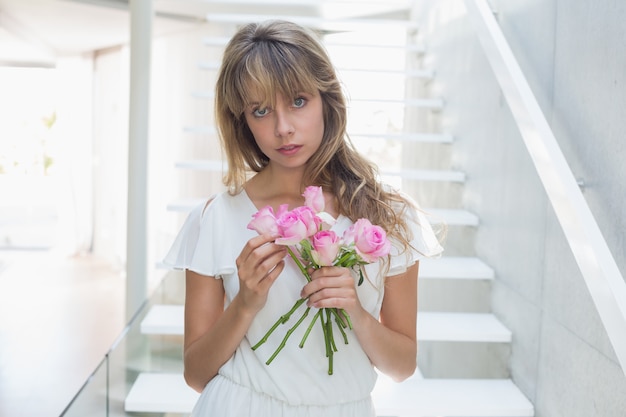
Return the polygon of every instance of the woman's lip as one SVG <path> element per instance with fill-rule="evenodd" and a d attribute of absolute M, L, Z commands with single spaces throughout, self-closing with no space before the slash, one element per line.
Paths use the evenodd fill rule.
<path fill-rule="evenodd" d="M 278 149 L 278 152 L 284 155 L 291 155 L 297 153 L 300 148 L 303 147 L 300 145 L 287 145 L 289 146 L 284 146 Z"/>

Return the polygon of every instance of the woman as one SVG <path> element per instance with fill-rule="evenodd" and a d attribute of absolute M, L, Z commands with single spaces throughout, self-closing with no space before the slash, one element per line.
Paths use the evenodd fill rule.
<path fill-rule="evenodd" d="M 438 254 L 442 250 L 426 220 L 406 197 L 377 181 L 375 168 L 355 151 L 346 135 L 346 105 L 339 81 L 324 49 L 306 29 L 289 22 L 271 21 L 242 27 L 227 45 L 216 87 L 216 121 L 229 169 L 223 180 L 229 190 L 192 211 L 166 259 L 166 263 L 186 270 L 184 365 L 186 382 L 202 394 L 193 412 L 193 416 L 287 416 L 362 417 L 375 415 L 370 395 L 376 380 L 375 368 L 401 382 L 415 372 L 417 351 L 416 332 L 418 258 Z M 326 211 L 338 219 L 333 228 L 340 234 L 361 217 L 383 227 L 393 244 L 392 254 L 383 261 L 365 266 L 367 280 L 358 287 L 353 272 L 345 267 L 324 267 L 314 271 L 308 284 L 283 247 L 274 243 L 277 235 L 258 235 L 245 227 L 261 207 L 288 204 L 289 209 L 304 205 L 303 190 L 310 185 L 323 187 Z M 349 342 L 335 353 L 333 375 L 328 375 L 322 331 L 314 328 L 303 348 L 289 342 L 269 366 L 265 362 L 290 326 L 280 326 L 273 337 L 255 351 L 250 347 L 261 339 L 270 326 L 301 297 L 308 299 L 305 308 L 342 308 L 350 315 L 354 330 L 346 332 Z M 292 337 L 299 341 L 306 326 L 299 326 Z"/>

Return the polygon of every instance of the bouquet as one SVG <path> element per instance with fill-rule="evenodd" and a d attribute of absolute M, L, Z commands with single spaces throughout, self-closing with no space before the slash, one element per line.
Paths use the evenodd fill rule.
<path fill-rule="evenodd" d="M 272 233 L 280 236 L 275 240 L 276 244 L 287 246 L 288 252 L 306 280 L 310 283 L 311 279 L 308 271 L 326 266 L 338 266 L 352 268 L 359 275 L 358 285 L 362 285 L 363 279 L 362 265 L 375 262 L 389 253 L 391 245 L 383 229 L 366 219 L 359 219 L 340 236 L 330 229 L 335 222 L 334 218 L 324 211 L 325 203 L 321 187 L 310 186 L 304 191 L 305 205 L 289 211 L 287 205 L 281 205 L 275 214 L 271 206 L 264 207 L 255 214 L 247 227 L 261 234 Z M 344 343 L 348 344 L 346 329 L 353 329 L 349 315 L 343 309 L 331 308 L 319 309 L 312 318 L 298 347 L 303 347 L 316 322 L 319 321 L 324 336 L 326 356 L 328 360 L 328 374 L 333 375 L 333 355 L 337 350 L 333 332 L 333 318 L 342 336 Z M 287 322 L 291 316 L 306 300 L 298 299 L 290 310 L 280 317 L 257 344 L 251 348 L 255 350 L 264 343 L 278 326 Z M 303 314 L 287 332 L 279 346 L 267 361 L 267 366 L 271 363 L 286 344 L 289 337 L 308 315 L 311 308 L 307 307 Z"/>

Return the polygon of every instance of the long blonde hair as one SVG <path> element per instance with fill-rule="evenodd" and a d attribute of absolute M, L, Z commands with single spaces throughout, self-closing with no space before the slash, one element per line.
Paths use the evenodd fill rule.
<path fill-rule="evenodd" d="M 347 119 L 346 102 L 340 83 L 326 51 L 313 33 L 294 23 L 283 21 L 268 21 L 261 23 L 252 23 L 243 27 L 235 34 L 226 47 L 216 86 L 215 104 L 216 120 L 221 142 L 227 158 L 228 170 L 223 181 L 233 195 L 240 192 L 246 180 L 248 171 L 260 172 L 268 165 L 269 159 L 262 153 L 245 121 L 244 110 L 247 104 L 247 93 L 252 88 L 259 92 L 264 102 L 260 105 L 272 107 L 277 94 L 286 97 L 294 97 L 303 92 L 320 94 L 323 104 L 324 134 L 320 148 L 307 162 L 302 187 L 316 185 L 335 194 L 338 212 L 355 221 L 360 218 L 367 218 L 373 223 L 381 226 L 406 249 L 412 236 L 402 211 L 411 203 L 399 194 L 384 188 L 377 179 L 377 168 L 356 151 L 346 132 Z"/>

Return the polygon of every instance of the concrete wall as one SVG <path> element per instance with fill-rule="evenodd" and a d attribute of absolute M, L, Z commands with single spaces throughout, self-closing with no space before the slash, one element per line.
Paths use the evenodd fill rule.
<path fill-rule="evenodd" d="M 451 164 L 469 175 L 462 196 L 464 207 L 477 213 L 482 220 L 475 237 L 475 252 L 496 270 L 497 277 L 492 289 L 492 310 L 514 332 L 510 364 L 511 377 L 535 405 L 537 417 L 623 417 L 626 412 L 626 378 L 618 363 L 605 331 L 530 159 L 466 15 L 463 0 L 422 0 L 415 5 L 415 16 L 422 24 L 421 36 L 428 49 L 423 63 L 437 72 L 436 80 L 427 86 L 428 95 L 446 98 L 446 109 L 433 124 L 458 138 L 452 149 Z M 626 178 L 624 132 L 626 128 L 626 60 L 626 3 L 621 0 L 493 0 L 500 24 L 576 176 L 585 182 L 585 196 L 620 267 L 622 275 L 626 275 L 625 219 L 622 214 L 626 211 Z"/>

